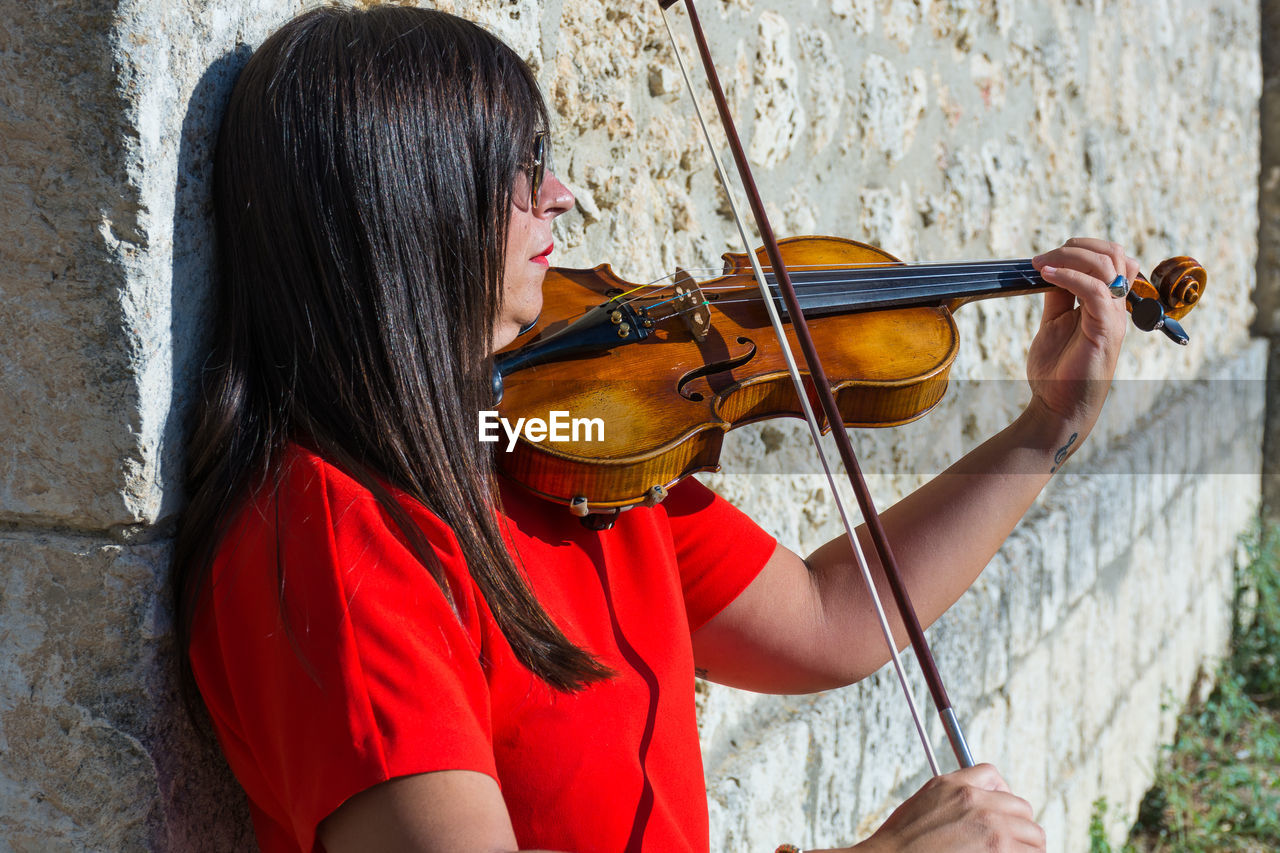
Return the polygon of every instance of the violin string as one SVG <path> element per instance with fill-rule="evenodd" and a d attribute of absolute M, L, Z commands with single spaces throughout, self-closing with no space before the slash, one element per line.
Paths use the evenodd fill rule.
<path fill-rule="evenodd" d="M 798 271 L 819 269 L 868 269 L 872 268 L 905 270 L 953 267 L 990 267 L 1013 266 L 1033 266 L 1032 259 L 1005 259 L 996 259 L 909 263 L 896 263 L 884 261 L 802 264 L 787 264 L 788 271 Z M 722 266 L 682 267 L 683 272 L 705 272 L 712 275 L 725 274 L 725 268 Z M 680 272 L 672 272 L 653 280 L 656 282 L 675 277 Z M 773 268 L 769 265 L 761 265 L 767 273 Z"/>
<path fill-rule="evenodd" d="M 894 276 L 862 277 L 851 279 L 823 279 L 803 280 L 795 283 L 797 290 L 807 293 L 821 293 L 818 288 L 828 287 L 833 288 L 832 293 L 849 292 L 852 285 L 873 285 L 888 282 L 898 282 L 879 288 L 856 288 L 863 291 L 882 290 L 887 292 L 906 289 L 917 289 L 922 286 L 931 286 L 926 283 L 935 280 L 956 281 L 968 284 L 981 283 L 989 281 L 998 282 L 1001 277 L 987 273 L 959 274 L 923 276 Z M 1028 279 L 1032 275 L 1039 275 L 1033 269 L 1025 270 L 1010 269 L 1004 272 L 1006 276 L 1011 273 L 1022 279 Z M 747 286 L 727 287 L 713 287 L 703 288 L 710 291 L 723 290 L 747 290 Z"/>
<path fill-rule="evenodd" d="M 851 546 L 874 607 L 896 673 L 933 775 L 940 775 L 940 769 L 900 658 L 895 640 L 860 542 L 855 534 L 830 465 L 821 443 L 821 434 L 800 373 L 784 331 L 781 318 L 772 300 L 763 297 L 767 287 L 756 253 L 748 252 L 756 277 L 798 398 L 801 403 L 814 445 L 832 491 L 833 500 L 839 511 Z M 745 225 L 738 209 L 736 198 L 711 138 L 709 130 L 693 90 L 682 52 L 677 42 L 664 6 L 662 15 L 673 49 L 723 188 L 726 192 L 742 242 L 749 248 Z M 836 423 L 831 428 L 842 429 L 842 424 Z"/>
<path fill-rule="evenodd" d="M 824 279 L 812 277 L 812 273 L 840 273 L 838 269 L 818 269 L 808 273 L 801 271 L 792 273 L 803 277 L 798 285 L 805 285 L 816 282 L 847 284 L 858 283 L 873 283 L 883 281 L 900 281 L 927 280 L 943 278 L 971 278 L 995 276 L 1012 273 L 1036 273 L 1035 268 L 1028 265 L 999 268 L 986 268 L 969 270 L 940 268 L 928 268 L 927 272 L 916 271 L 920 268 L 908 268 L 901 270 L 894 268 L 884 268 L 877 274 L 871 274 L 872 270 L 857 272 L 847 276 Z M 748 278 L 746 273 L 732 273 L 713 280 Z"/>
<path fill-rule="evenodd" d="M 829 279 L 831 283 L 858 282 L 873 282 L 887 279 L 891 280 L 923 278 L 935 278 L 943 276 L 974 276 L 1007 272 L 1036 272 L 1035 267 L 1026 262 L 1006 262 L 978 265 L 959 264 L 935 265 L 917 265 L 896 267 L 880 265 L 816 265 L 798 266 L 790 271 L 802 273 L 812 271 L 837 273 L 845 270 L 852 271 L 878 269 L 888 274 L 880 277 L 856 276 L 847 279 Z M 711 281 L 752 277 L 747 273 L 725 273 L 722 269 L 707 267 L 686 269 L 680 271 L 687 273 L 699 272 L 708 274 Z M 647 288 L 666 288 L 672 285 L 660 283 L 673 278 L 681 273 L 672 273 L 645 284 L 637 285 L 623 295 Z M 771 273 L 771 268 L 764 268 L 767 273 Z"/>
<path fill-rule="evenodd" d="M 697 305 L 684 308 L 678 308 L 664 315 L 656 317 L 649 317 L 656 323 L 662 323 L 674 318 L 682 316 L 688 312 L 702 306 L 712 304 L 706 301 L 703 301 Z"/>
<path fill-rule="evenodd" d="M 866 296 L 882 295 L 891 297 L 896 293 L 906 291 L 917 291 L 923 286 L 916 280 L 886 278 L 858 279 L 857 284 L 899 281 L 904 283 L 864 289 L 852 289 L 847 286 L 852 283 L 835 280 L 796 282 L 797 292 L 803 297 L 814 298 L 831 295 L 844 295 L 854 293 Z M 713 306 L 723 306 L 739 304 L 759 304 L 763 298 L 756 292 L 739 298 L 711 300 Z M 745 286 L 703 287 L 703 292 L 736 291 L 747 293 L 750 289 Z M 985 283 L 1000 284 L 999 279 L 989 276 L 972 278 L 963 284 L 980 285 Z M 1039 286 L 1039 282 L 1024 274 L 1019 279 L 1033 286 Z M 936 294 L 937 298 L 949 295 L 960 297 L 966 293 L 952 291 Z M 642 294 L 627 300 L 629 304 L 648 297 Z M 935 276 L 923 278 L 945 278 L 949 281 L 957 281 L 955 276 Z M 774 301 L 780 299 L 780 295 L 774 290 Z M 821 291 L 819 287 L 831 287 Z"/>
<path fill-rule="evenodd" d="M 856 294 L 867 297 L 884 296 L 892 298 L 895 294 L 904 291 L 914 291 L 920 289 L 909 285 L 883 287 L 867 291 L 857 291 L 837 290 L 829 292 L 814 292 L 797 289 L 802 302 L 807 298 L 811 300 L 824 296 Z M 716 307 L 741 304 L 757 304 L 763 300 L 759 295 L 749 295 L 738 298 L 728 299 L 716 299 L 710 303 Z M 920 294 L 919 300 L 922 305 L 931 301 L 940 302 L 949 297 L 958 298 L 971 294 L 951 290 L 929 294 Z M 1039 283 L 1025 277 L 1024 281 L 1033 286 L 1039 286 Z M 782 297 L 776 293 L 772 296 L 775 302 L 780 301 Z M 854 303 L 849 307 L 856 308 L 858 304 Z"/>
<path fill-rule="evenodd" d="M 652 305 L 646 306 L 646 310 L 652 310 L 667 304 L 680 298 L 678 295 L 661 301 Z M 679 309 L 683 311 L 688 309 Z"/>
<path fill-rule="evenodd" d="M 981 283 L 985 279 L 992 279 L 992 267 L 1000 267 L 1001 272 L 1023 273 L 1023 278 L 1034 284 L 1027 276 L 1038 272 L 1026 261 L 1007 261 L 973 262 L 887 266 L 882 264 L 796 265 L 793 270 L 828 271 L 882 269 L 890 275 L 860 276 L 849 279 L 818 279 L 796 282 L 797 290 L 810 298 L 848 293 L 852 284 L 873 285 L 885 282 L 904 282 L 899 284 L 874 288 L 874 294 L 892 295 L 896 291 L 920 289 L 920 281 L 932 279 L 970 279 L 969 283 Z M 612 297 L 610 301 L 620 301 L 620 305 L 632 305 L 641 300 L 660 296 L 675 286 L 668 281 L 680 273 L 671 273 L 646 283 L 638 284 Z M 717 306 L 760 303 L 764 300 L 757 291 L 752 295 L 736 299 L 717 299 L 710 303 Z M 702 292 L 750 291 L 749 285 L 700 285 Z M 747 273 L 728 273 L 713 280 L 752 279 Z M 699 306 L 691 306 L 654 320 L 661 322 Z M 720 272 L 718 268 L 686 268 L 681 272 Z M 982 267 L 971 271 L 948 274 L 942 270 L 969 267 Z M 672 297 L 655 304 L 644 306 L 645 310 L 652 310 L 678 297 Z M 933 270 L 935 275 L 921 275 L 920 270 Z M 871 288 L 860 291 L 871 296 Z M 829 291 L 818 289 L 831 286 Z"/>
<path fill-rule="evenodd" d="M 647 298 L 648 294 L 638 292 L 650 288 L 656 288 L 662 291 L 673 286 L 669 284 L 661 285 L 657 283 L 674 277 L 675 274 L 667 274 L 657 279 L 632 286 L 629 290 L 619 293 L 609 298 L 606 303 L 620 300 L 634 293 L 639 294 L 621 302 L 620 305 L 629 305 L 642 298 Z M 576 314 L 564 319 L 571 324 L 585 316 L 597 306 L 588 306 Z M 657 306 L 648 306 L 650 309 Z"/>
<path fill-rule="evenodd" d="M 829 281 L 796 282 L 797 292 L 811 299 L 829 295 L 844 295 L 854 292 L 869 296 L 887 296 L 891 298 L 897 291 L 918 291 L 921 286 L 915 279 L 902 284 L 851 291 L 847 282 Z M 718 307 L 739 304 L 760 304 L 763 299 L 757 291 L 736 299 L 717 299 L 713 302 L 708 301 L 701 304 L 712 304 Z M 689 306 L 660 317 L 650 318 L 658 322 L 663 322 L 699 306 Z M 746 293 L 749 289 L 745 286 L 702 287 L 703 291 L 734 290 Z M 857 283 L 905 280 L 905 277 L 858 278 Z M 676 296 L 642 307 L 649 312 L 680 297 Z M 984 278 L 980 277 L 966 283 L 980 285 L 986 282 L 999 284 L 998 280 L 988 275 Z M 1034 273 L 1034 269 L 1023 271 L 1014 269 L 1010 272 L 1022 272 L 1022 279 L 1033 286 L 1037 284 L 1026 273 Z M 630 305 L 642 299 L 653 298 L 651 294 L 639 293 L 624 303 Z M 949 281 L 955 281 L 957 276 L 925 276 L 920 278 L 945 278 Z M 652 285 L 646 285 L 631 289 L 627 294 L 642 290 Z M 672 285 L 656 286 L 663 293 L 670 289 Z M 952 290 L 946 295 L 963 296 L 963 292 Z M 834 289 L 824 290 L 818 289 L 829 285 Z M 774 301 L 781 298 L 775 290 Z M 745 274 L 734 274 L 734 277 L 745 277 Z M 938 293 L 935 297 L 940 299 L 944 294 Z M 982 275 L 973 272 L 970 277 Z M 613 298 L 619 299 L 626 293 Z"/>
<path fill-rule="evenodd" d="M 888 274 L 877 276 L 856 276 L 850 279 L 815 279 L 795 283 L 797 288 L 812 296 L 835 295 L 846 292 L 851 284 L 875 284 L 883 282 L 907 282 L 898 288 L 916 288 L 921 280 L 944 278 L 951 280 L 970 278 L 979 280 L 1000 273 L 1021 273 L 1024 278 L 1038 273 L 1026 260 L 910 265 L 890 267 L 878 264 L 818 265 L 799 265 L 796 270 L 835 272 L 840 270 L 879 269 Z M 673 285 L 659 283 L 673 278 L 681 273 L 672 273 L 645 284 L 638 285 L 612 298 L 616 300 L 631 294 L 638 294 L 622 303 L 628 305 L 652 295 L 642 292 L 652 287 L 662 293 Z M 745 285 L 701 286 L 706 291 L 750 289 Z M 721 281 L 738 278 L 749 278 L 746 273 L 729 273 L 714 279 Z M 827 286 L 843 288 L 843 290 L 819 291 L 818 288 Z M 699 272 L 716 271 L 711 268 L 694 268 Z M 931 270 L 933 275 L 921 274 L 922 270 Z M 889 292 L 894 288 L 882 288 L 880 292 Z M 717 304 L 734 304 L 728 301 Z"/>
<path fill-rule="evenodd" d="M 962 274 L 974 271 L 994 270 L 1016 268 L 1035 268 L 1029 259 L 1008 259 L 987 261 L 908 264 L 866 263 L 847 263 L 799 264 L 788 266 L 789 272 L 859 270 L 880 270 L 901 272 L 905 274 L 916 274 L 920 271 L 942 272 L 955 269 Z M 688 267 L 659 277 L 638 287 L 653 286 L 684 273 L 703 273 L 712 277 L 749 277 L 751 273 L 726 271 L 724 267 Z M 766 273 L 772 273 L 772 266 L 761 266 Z"/>
<path fill-rule="evenodd" d="M 811 279 L 798 281 L 795 286 L 802 289 L 810 289 L 821 286 L 843 286 L 881 283 L 886 282 L 906 282 L 908 287 L 915 282 L 937 279 L 959 279 L 980 280 L 1004 274 L 1039 275 L 1034 267 L 1010 267 L 998 270 L 986 269 L 961 272 L 948 272 L 940 268 L 934 268 L 935 274 L 920 274 L 913 268 L 899 272 L 892 268 L 884 268 L 887 274 L 876 276 L 856 276 L 848 278 Z M 749 285 L 709 285 L 699 285 L 703 291 L 734 290 L 749 290 Z M 619 294 L 616 298 L 649 288 L 665 290 L 674 285 L 656 283 L 652 283 L 635 287 L 623 294 Z M 710 280 L 719 281 L 738 279 L 751 280 L 751 276 L 746 273 L 730 273 Z M 834 267 L 813 267 L 819 271 L 838 271 Z M 631 299 L 643 298 L 645 293 Z"/>

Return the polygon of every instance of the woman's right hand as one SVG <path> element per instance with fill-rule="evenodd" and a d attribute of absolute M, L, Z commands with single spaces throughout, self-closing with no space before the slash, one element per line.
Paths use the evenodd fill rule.
<path fill-rule="evenodd" d="M 869 839 L 849 849 L 849 853 L 991 853 L 1028 853 L 1046 850 L 1046 837 L 1043 829 L 1033 821 L 1033 810 L 1028 802 L 1013 794 L 994 766 L 983 764 L 933 778 L 898 808 Z"/>

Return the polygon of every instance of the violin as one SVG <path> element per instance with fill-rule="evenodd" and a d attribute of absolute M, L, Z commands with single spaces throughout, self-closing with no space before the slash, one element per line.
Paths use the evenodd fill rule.
<path fill-rule="evenodd" d="M 624 507 L 658 504 L 673 484 L 698 471 L 716 471 L 724 434 L 734 427 L 782 416 L 804 417 L 747 255 L 728 253 L 721 276 L 702 282 L 680 270 L 664 284 L 638 285 L 620 279 L 606 263 L 591 269 L 551 268 L 545 279 L 543 312 L 535 324 L 495 357 L 494 386 L 501 417 L 512 423 L 560 423 L 562 440 L 533 441 L 523 432 L 508 452 L 498 452 L 498 469 L 535 494 L 564 505 L 595 528 L 604 528 Z M 907 265 L 877 247 L 838 237 L 798 237 L 778 241 L 845 427 L 888 427 L 922 418 L 943 397 L 960 342 L 953 311 L 973 300 L 1042 292 L 1051 288 L 1027 260 Z M 1206 270 L 1190 257 L 1174 257 L 1158 265 L 1149 278 L 1139 276 L 1125 296 L 1134 325 L 1185 345 L 1188 339 L 1179 322 L 1196 304 L 1206 284 Z M 782 317 L 787 315 L 762 248 L 756 252 Z M 819 407 L 808 371 L 801 373 L 815 410 Z M 787 339 L 795 346 L 793 327 L 787 322 Z M 831 426 L 818 409 L 824 433 Z"/>

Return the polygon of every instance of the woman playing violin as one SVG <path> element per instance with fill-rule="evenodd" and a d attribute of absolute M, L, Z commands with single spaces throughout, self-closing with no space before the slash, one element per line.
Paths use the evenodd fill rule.
<path fill-rule="evenodd" d="M 663 504 L 623 512 L 612 530 L 595 531 L 495 474 L 492 445 L 477 442 L 476 413 L 492 407 L 492 355 L 539 315 L 555 220 L 575 198 L 548 166 L 547 112 L 530 72 L 508 46 L 468 22 L 435 11 L 390 7 L 312 10 L 282 27 L 255 52 L 234 86 L 218 142 L 214 189 L 221 264 L 214 343 L 190 452 L 189 499 L 175 559 L 179 623 L 193 678 L 232 769 L 246 791 L 263 851 L 708 850 L 707 808 L 694 711 L 694 674 L 751 691 L 801 693 L 851 684 L 888 659 L 845 539 L 800 558 L 692 478 L 672 488 Z M 1052 285 L 1028 363 L 1033 401 L 1011 425 L 883 515 L 922 623 L 930 624 L 972 583 L 1049 478 L 1056 453 L 1090 431 L 1103 403 L 1127 322 L 1124 307 L 1106 288 L 1117 276 L 1136 277 L 1137 264 L 1113 243 L 1080 238 L 1035 259 Z M 1045 841 L 1029 807 L 986 765 L 936 777 L 854 849 L 865 851 L 1042 850 Z"/>

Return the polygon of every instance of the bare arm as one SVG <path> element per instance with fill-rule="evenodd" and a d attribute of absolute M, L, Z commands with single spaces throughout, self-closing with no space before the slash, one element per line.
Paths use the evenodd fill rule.
<path fill-rule="evenodd" d="M 319 825 L 318 838 L 329 853 L 361 853 L 372 849 L 383 853 L 512 853 L 518 847 L 498 785 L 490 776 L 470 771 L 443 771 L 396 778 L 352 797 Z M 1032 822 L 1030 805 L 1010 793 L 994 768 L 984 765 L 935 778 L 896 811 L 872 837 L 848 850 L 863 853 L 968 853 L 986 853 L 997 836 L 1020 844 L 997 849 L 1043 851 L 1043 832 Z M 550 851 L 522 851 L 526 853 L 546 853 Z"/>
<path fill-rule="evenodd" d="M 1112 376 L 1127 321 L 1123 300 L 1111 298 L 1106 288 L 1118 268 L 1132 279 L 1138 267 L 1119 247 L 1093 240 L 1077 240 L 1036 260 L 1046 278 L 1065 289 L 1046 294 L 1044 319 L 1027 361 L 1033 396 L 1030 406 L 1015 422 L 881 516 L 920 622 L 929 626 L 964 592 L 990 560 L 1065 456 L 1078 447 L 1097 419 Z M 846 537 L 839 536 L 804 559 L 779 546 L 757 578 L 737 600 L 693 635 L 696 664 L 712 680 L 762 692 L 809 692 L 851 683 L 877 670 L 889 657 Z M 858 532 L 901 648 L 907 641 L 865 529 Z"/>
<path fill-rule="evenodd" d="M 762 692 L 803 693 L 849 684 L 871 674 L 889 659 L 876 622 L 873 607 L 846 537 L 841 534 L 804 559 L 780 545 L 758 577 L 734 603 L 694 635 L 696 661 L 712 680 Z M 942 474 L 882 513 L 882 520 L 912 602 L 923 626 L 930 625 L 973 583 L 1047 481 L 1056 451 L 1066 443 L 1060 431 L 1046 426 L 1030 411 Z M 900 648 L 906 644 L 906 635 L 864 526 L 857 531 Z"/>
<path fill-rule="evenodd" d="M 388 853 L 452 853 L 463 850 L 478 853 L 512 853 L 518 849 L 508 812 L 496 781 L 488 775 L 471 771 L 454 770 L 426 773 L 393 779 L 362 792 L 348 800 L 320 824 L 317 834 L 328 853 L 362 853 L 371 849 Z"/>

